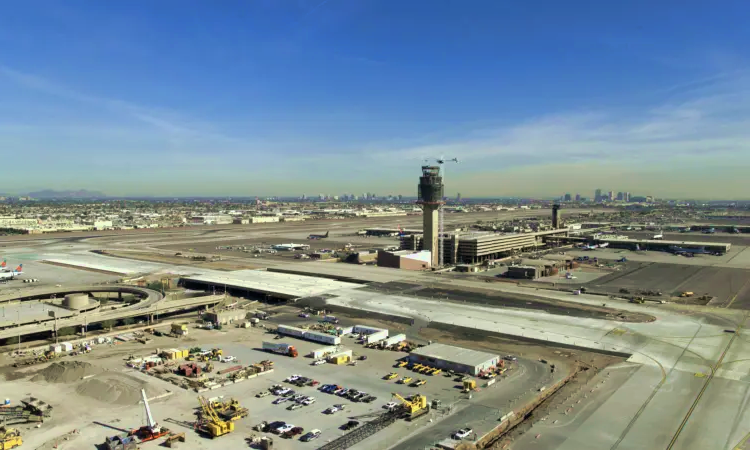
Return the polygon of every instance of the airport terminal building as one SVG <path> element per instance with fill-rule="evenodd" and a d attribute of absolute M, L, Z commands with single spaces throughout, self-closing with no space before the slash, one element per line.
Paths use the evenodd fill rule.
<path fill-rule="evenodd" d="M 519 251 L 532 250 L 545 245 L 545 239 L 549 237 L 568 237 L 569 230 L 566 228 L 553 230 L 528 233 L 506 233 L 484 232 L 452 233 L 444 240 L 445 252 L 445 263 L 452 264 L 473 264 L 504 257 Z M 423 237 L 419 235 L 412 235 L 402 238 L 401 249 L 406 250 L 423 250 Z"/>

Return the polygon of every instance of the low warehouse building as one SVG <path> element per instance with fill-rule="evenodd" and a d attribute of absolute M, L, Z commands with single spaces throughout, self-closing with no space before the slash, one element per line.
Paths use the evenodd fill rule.
<path fill-rule="evenodd" d="M 245 310 L 225 310 L 223 311 L 209 311 L 204 314 L 204 319 L 215 324 L 227 324 L 238 321 L 245 321 L 247 313 Z"/>
<path fill-rule="evenodd" d="M 412 351 L 409 355 L 409 361 L 413 364 L 422 364 L 446 370 L 452 370 L 456 372 L 465 373 L 476 376 L 482 371 L 497 365 L 500 360 L 500 356 L 492 354 L 438 343 L 434 343 Z"/>
<path fill-rule="evenodd" d="M 377 262 L 378 267 L 385 267 L 409 270 L 425 270 L 430 268 L 430 251 L 423 251 L 403 250 L 390 252 L 378 249 Z"/>

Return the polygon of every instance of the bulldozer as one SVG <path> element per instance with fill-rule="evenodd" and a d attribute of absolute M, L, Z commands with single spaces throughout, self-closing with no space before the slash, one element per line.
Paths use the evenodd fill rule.
<path fill-rule="evenodd" d="M 0 427 L 0 450 L 9 450 L 14 448 L 19 447 L 23 444 L 22 438 L 20 433 L 17 429 L 11 428 Z"/>
<path fill-rule="evenodd" d="M 234 422 L 222 420 L 206 398 L 202 396 L 198 396 L 202 408 L 203 418 L 197 429 L 213 438 L 219 437 L 234 431 Z"/>

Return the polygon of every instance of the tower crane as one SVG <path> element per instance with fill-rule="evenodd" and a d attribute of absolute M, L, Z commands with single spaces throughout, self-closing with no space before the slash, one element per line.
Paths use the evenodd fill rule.
<path fill-rule="evenodd" d="M 444 207 L 440 205 L 439 214 L 439 230 L 438 234 L 439 236 L 439 266 L 443 268 L 444 262 L 444 255 L 445 251 L 444 242 Z M 455 163 L 459 162 L 458 158 L 446 158 L 442 156 L 440 157 L 425 158 L 424 162 L 436 162 L 440 168 L 440 173 L 444 184 L 445 184 L 446 178 L 445 164 L 450 162 Z"/>

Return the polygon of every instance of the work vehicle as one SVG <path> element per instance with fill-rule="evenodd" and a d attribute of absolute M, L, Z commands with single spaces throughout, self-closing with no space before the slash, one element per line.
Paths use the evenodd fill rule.
<path fill-rule="evenodd" d="M 301 441 L 306 442 L 316 439 L 321 435 L 321 431 L 317 429 L 314 429 L 304 435 L 300 438 Z"/>
<path fill-rule="evenodd" d="M 408 361 L 401 361 L 397 363 L 396 367 L 402 368 L 407 366 L 408 365 Z"/>
<path fill-rule="evenodd" d="M 429 374 L 433 376 L 438 375 L 443 372 L 442 371 L 442 370 L 438 368 L 436 368 Z"/>
<path fill-rule="evenodd" d="M 426 384 L 426 381 L 422 379 L 418 379 L 412 384 L 414 387 L 418 387 L 423 385 Z"/>
<path fill-rule="evenodd" d="M 476 382 L 475 380 L 467 379 L 469 380 L 465 379 L 463 381 L 463 387 L 462 392 L 467 393 L 476 390 Z"/>
<path fill-rule="evenodd" d="M 400 384 L 407 384 L 412 381 L 412 378 L 407 376 L 402 378 L 397 382 Z"/>
<path fill-rule="evenodd" d="M 161 427 L 154 419 L 151 412 L 146 395 L 145 390 L 141 388 L 141 395 L 145 410 L 146 425 L 130 432 L 130 435 L 137 436 L 140 441 L 143 442 L 154 440 L 169 434 L 171 431 L 166 428 Z"/>
<path fill-rule="evenodd" d="M 398 377 L 398 373 L 393 372 L 388 374 L 383 378 L 386 380 L 391 380 Z"/>
<path fill-rule="evenodd" d="M 0 427 L 0 450 L 9 450 L 21 446 L 23 442 L 20 431 L 14 428 L 10 428 Z"/>
<path fill-rule="evenodd" d="M 292 357 L 298 357 L 298 352 L 294 346 L 284 343 L 280 343 L 262 342 L 262 348 L 263 350 Z"/>
<path fill-rule="evenodd" d="M 401 408 L 407 416 L 407 420 L 413 420 L 429 412 L 429 405 L 425 396 L 418 394 L 412 396 L 408 399 L 404 398 L 397 393 L 391 395 L 401 402 Z"/>
<path fill-rule="evenodd" d="M 222 420 L 218 415 L 207 399 L 203 396 L 199 396 L 199 400 L 202 408 L 202 421 L 198 426 L 198 430 L 203 432 L 213 438 L 219 437 L 234 431 L 234 422 Z M 143 394 L 145 400 L 145 391 Z"/>
<path fill-rule="evenodd" d="M 346 431 L 350 430 L 359 426 L 359 422 L 355 420 L 351 420 L 341 426 L 340 429 Z"/>
<path fill-rule="evenodd" d="M 451 435 L 452 439 L 459 440 L 464 439 L 471 435 L 474 431 L 470 428 L 466 427 L 458 430 Z"/>

